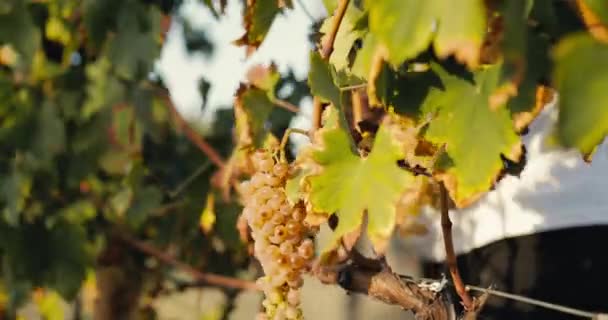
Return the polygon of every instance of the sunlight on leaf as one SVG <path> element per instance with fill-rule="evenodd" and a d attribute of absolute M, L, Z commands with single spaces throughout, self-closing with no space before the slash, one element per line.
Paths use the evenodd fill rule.
<path fill-rule="evenodd" d="M 491 108 L 489 102 L 490 96 L 497 86 L 500 72 L 500 66 L 489 67 L 474 74 L 474 83 L 448 73 L 436 64 L 432 69 L 440 76 L 445 90 L 433 89 L 424 103 L 423 111 L 427 114 L 437 114 L 426 131 L 425 138 L 438 145 L 445 145 L 447 153 L 438 163 L 438 175 L 444 182 L 457 206 L 464 207 L 476 200 L 492 186 L 503 166 L 500 154 L 516 162 L 521 154 L 521 142 L 515 131 L 509 112 L 505 107 Z"/>
<path fill-rule="evenodd" d="M 368 223 L 367 232 L 377 252 L 384 252 L 389 237 L 395 226 L 396 205 L 402 193 L 413 180 L 411 174 L 398 167 L 397 160 L 403 158 L 403 152 L 399 144 L 394 141 L 385 127 L 381 126 L 376 136 L 373 149 L 367 157 L 362 158 L 352 152 L 347 132 L 338 126 L 337 112 L 332 107 L 326 114 L 325 126 L 315 137 L 315 148 L 312 153 L 312 160 L 321 167 L 320 173 L 309 177 L 310 185 L 310 200 L 315 211 L 331 214 L 335 212 L 339 219 L 335 230 L 332 246 L 336 245 L 340 238 L 357 231 L 360 227 L 363 220 L 363 214 L 367 211 Z"/>

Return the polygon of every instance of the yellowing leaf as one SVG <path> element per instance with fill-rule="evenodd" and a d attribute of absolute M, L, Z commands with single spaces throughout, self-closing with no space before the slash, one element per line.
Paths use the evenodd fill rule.
<path fill-rule="evenodd" d="M 605 43 L 608 43 L 608 3 L 604 0 L 576 0 L 582 17 L 589 31 L 596 39 Z"/>
<path fill-rule="evenodd" d="M 274 98 L 274 91 L 277 84 L 280 79 L 280 75 L 277 70 L 276 65 L 272 64 L 268 67 L 262 65 L 258 65 L 251 67 L 247 73 L 247 79 L 249 83 L 255 87 L 266 91 L 270 98 Z"/>
<path fill-rule="evenodd" d="M 265 125 L 268 118 L 273 109 L 274 105 L 265 91 L 257 88 L 245 86 L 241 86 L 237 92 L 234 109 L 235 109 L 236 129 L 238 137 L 237 138 L 239 146 L 243 147 L 248 146 L 252 146 L 259 148 L 265 141 L 268 131 Z"/>
<path fill-rule="evenodd" d="M 333 50 L 329 58 L 329 62 L 338 70 L 342 70 L 348 67 L 349 63 L 349 55 L 355 41 L 363 36 L 364 32 L 355 28 L 358 21 L 360 20 L 364 13 L 351 1 L 348 6 L 345 14 L 341 22 L 334 41 Z M 327 35 L 329 34 L 334 22 L 335 15 L 330 15 L 323 23 L 319 31 L 325 35 L 320 42 L 325 43 Z"/>
<path fill-rule="evenodd" d="M 445 145 L 446 153 L 438 159 L 438 177 L 443 180 L 457 206 L 464 207 L 478 198 L 492 186 L 503 167 L 500 155 L 517 162 L 521 154 L 521 142 L 515 131 L 508 109 L 503 106 L 496 108 L 490 108 L 489 100 L 499 82 L 500 66 L 496 65 L 475 73 L 472 82 L 450 74 L 435 64 L 433 68 L 443 82 L 444 90 L 433 89 L 424 103 L 423 111 L 435 115 L 426 132 L 425 138 L 438 145 Z"/>
<path fill-rule="evenodd" d="M 269 30 L 276 16 L 280 11 L 278 0 L 247 0 L 244 18 L 244 25 L 246 32 L 241 38 L 236 41 L 236 44 L 248 46 L 250 52 L 256 49 L 260 46 Z"/>
<path fill-rule="evenodd" d="M 206 234 L 212 230 L 216 220 L 215 207 L 215 197 L 213 192 L 209 192 L 207 196 L 206 203 L 205 207 L 200 217 L 199 221 L 199 225 L 202 231 Z"/>
<path fill-rule="evenodd" d="M 34 300 L 36 304 L 41 315 L 47 320 L 61 320 L 65 319 L 64 314 L 65 313 L 64 306 L 65 303 L 56 291 L 51 291 L 40 289 L 34 292 Z"/>
<path fill-rule="evenodd" d="M 402 193 L 413 179 L 410 173 L 398 167 L 397 161 L 403 158 L 402 148 L 391 136 L 385 125 L 381 126 L 377 133 L 372 151 L 367 157 L 362 158 L 352 152 L 348 133 L 338 126 L 337 110 L 329 108 L 324 128 L 318 132 L 315 138 L 315 145 L 320 146 L 312 152 L 312 160 L 321 167 L 320 173 L 309 177 L 310 189 L 310 201 L 315 211 L 330 214 L 335 212 L 338 218 L 338 224 L 334 232 L 332 246 L 336 245 L 342 237 L 351 235 L 359 231 L 366 211 L 368 220 L 367 232 L 377 252 L 384 252 L 389 237 L 395 226 L 396 205 Z"/>
<path fill-rule="evenodd" d="M 556 64 L 553 81 L 557 90 L 560 94 L 558 127 L 557 133 L 559 142 L 567 147 L 574 147 L 580 150 L 585 156 L 590 156 L 598 144 L 602 142 L 608 132 L 608 45 L 598 42 L 586 34 L 577 34 L 564 39 L 559 43 L 554 52 Z"/>
<path fill-rule="evenodd" d="M 458 60 L 464 62 L 470 66 L 477 66 L 479 57 L 479 53 L 486 27 L 486 14 L 483 0 L 466 0 L 462 1 L 440 0 L 429 0 L 425 1 L 411 0 L 387 0 L 383 1 L 368 1 L 370 30 L 388 50 L 388 60 L 394 65 L 398 65 L 407 59 L 413 58 L 425 50 L 433 42 L 435 50 L 438 56 L 443 57 L 454 54 Z"/>

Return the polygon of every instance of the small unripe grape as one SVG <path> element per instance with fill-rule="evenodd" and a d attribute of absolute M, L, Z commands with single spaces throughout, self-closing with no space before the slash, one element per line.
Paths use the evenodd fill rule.
<path fill-rule="evenodd" d="M 275 259 L 281 256 L 280 248 L 278 246 L 270 244 L 271 245 L 267 245 L 265 252 L 268 256 L 269 257 Z"/>
<path fill-rule="evenodd" d="M 290 261 L 290 260 L 287 256 L 283 255 L 281 255 L 277 257 L 276 260 L 277 265 L 281 266 L 282 267 L 286 267 L 289 265 Z"/>
<path fill-rule="evenodd" d="M 284 320 L 286 319 L 286 315 L 285 314 L 286 308 L 281 308 L 281 306 L 278 306 L 275 312 L 274 316 L 274 320 Z"/>
<path fill-rule="evenodd" d="M 286 229 L 289 235 L 299 235 L 302 229 L 301 224 L 295 221 L 289 221 L 286 225 Z"/>
<path fill-rule="evenodd" d="M 251 185 L 250 181 L 244 181 L 239 184 L 239 191 L 244 195 L 250 195 L 253 191 L 252 185 Z"/>
<path fill-rule="evenodd" d="M 287 294 L 287 301 L 290 305 L 295 306 L 299 305 L 300 303 L 300 293 L 298 289 L 289 289 L 288 293 Z"/>
<path fill-rule="evenodd" d="M 283 204 L 282 199 L 275 195 L 267 201 L 266 205 L 268 209 L 278 213 L 279 209 L 280 209 L 282 204 Z"/>
<path fill-rule="evenodd" d="M 285 241 L 288 235 L 284 226 L 280 225 L 279 225 L 275 227 L 273 235 L 268 239 L 273 243 L 278 244 L 279 244 L 284 241 Z"/>
<path fill-rule="evenodd" d="M 298 269 L 302 268 L 305 264 L 305 259 L 300 256 L 296 255 L 294 255 L 290 257 L 290 263 L 293 267 Z"/>
<path fill-rule="evenodd" d="M 249 180 L 249 184 L 251 188 L 251 193 L 248 194 L 251 194 L 257 190 L 258 189 L 264 186 L 264 180 L 261 175 L 257 174 L 256 174 L 252 176 L 253 177 Z"/>
<path fill-rule="evenodd" d="M 276 225 L 280 225 L 284 223 L 285 221 L 285 217 L 282 215 L 278 214 L 274 214 L 271 219 L 271 222 L 275 224 Z"/>
<path fill-rule="evenodd" d="M 288 165 L 284 163 L 276 163 L 273 167 L 272 171 L 273 175 L 278 176 L 276 177 L 282 178 L 286 176 L 288 171 Z"/>
<path fill-rule="evenodd" d="M 288 284 L 290 288 L 300 288 L 303 284 L 303 279 L 300 277 L 298 277 L 287 281 L 287 285 Z"/>
<path fill-rule="evenodd" d="M 274 165 L 274 161 L 271 159 L 265 159 L 259 163 L 260 169 L 260 171 L 265 172 L 271 172 Z"/>
<path fill-rule="evenodd" d="M 266 210 L 258 210 L 259 215 L 257 218 L 265 222 L 270 220 L 272 216 L 272 214 L 270 211 Z"/>
<path fill-rule="evenodd" d="M 307 260 L 313 257 L 314 255 L 314 245 L 311 239 L 305 239 L 299 247 L 298 250 L 298 254 L 302 257 Z"/>
<path fill-rule="evenodd" d="M 289 307 L 288 305 L 285 311 L 285 315 L 287 319 L 297 319 L 299 315 L 299 312 L 296 307 L 290 305 Z"/>
<path fill-rule="evenodd" d="M 295 208 L 292 212 L 291 214 L 293 219 L 296 221 L 301 221 L 303 220 L 305 216 L 303 211 L 299 208 Z"/>
<path fill-rule="evenodd" d="M 279 248 L 281 253 L 281 254 L 285 255 L 290 254 L 294 252 L 294 247 L 292 243 L 288 242 L 284 242 L 282 243 L 281 243 Z"/>
<path fill-rule="evenodd" d="M 266 223 L 260 231 L 260 233 L 266 237 L 274 235 L 275 231 L 275 225 L 274 225 L 270 223 Z"/>
<path fill-rule="evenodd" d="M 285 203 L 280 206 L 279 211 L 282 215 L 291 216 L 292 212 L 290 206 L 287 204 Z"/>
<path fill-rule="evenodd" d="M 261 313 L 261 312 L 256 315 L 256 320 L 269 320 L 268 316 L 264 313 Z"/>
<path fill-rule="evenodd" d="M 263 174 L 262 176 L 262 180 L 264 184 L 271 187 L 275 187 L 280 185 L 281 183 L 281 179 L 275 176 L 273 176 L 269 174 Z"/>
<path fill-rule="evenodd" d="M 273 304 L 278 304 L 282 302 L 283 301 L 282 294 L 279 290 L 275 289 L 276 290 L 271 291 L 269 296 L 268 294 L 268 297 L 269 301 Z"/>
<path fill-rule="evenodd" d="M 267 186 L 262 186 L 261 188 L 256 191 L 254 195 L 260 203 L 264 203 L 270 199 L 274 196 L 276 192 L 271 187 Z"/>

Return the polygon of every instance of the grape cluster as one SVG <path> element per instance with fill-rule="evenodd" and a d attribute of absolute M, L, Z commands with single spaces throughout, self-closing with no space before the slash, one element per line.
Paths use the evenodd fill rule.
<path fill-rule="evenodd" d="M 303 282 L 301 274 L 307 267 L 314 254 L 313 241 L 307 237 L 308 231 L 303 222 L 305 215 L 305 208 L 300 205 L 290 206 L 285 193 L 285 183 L 288 171 L 288 164 L 274 161 L 271 154 L 266 151 L 258 151 L 251 157 L 256 172 L 249 180 L 242 183 L 240 189 L 244 202 L 243 216 L 247 219 L 254 242 L 254 254 L 260 262 L 265 274 L 258 282 L 264 291 L 265 297 L 263 304 L 266 312 L 259 315 L 259 319 L 302 319 L 302 313 L 300 307 L 300 289 Z"/>

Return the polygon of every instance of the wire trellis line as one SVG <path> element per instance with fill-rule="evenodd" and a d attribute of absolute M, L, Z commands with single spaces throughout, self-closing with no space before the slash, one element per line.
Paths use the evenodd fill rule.
<path fill-rule="evenodd" d="M 591 319 L 596 320 L 608 320 L 608 314 L 594 313 L 569 307 L 561 305 L 551 303 L 518 295 L 513 294 L 491 289 L 484 288 L 471 285 L 466 285 L 466 290 L 468 291 L 472 290 L 481 292 L 496 296 L 521 302 L 537 306 L 572 315 Z"/>

